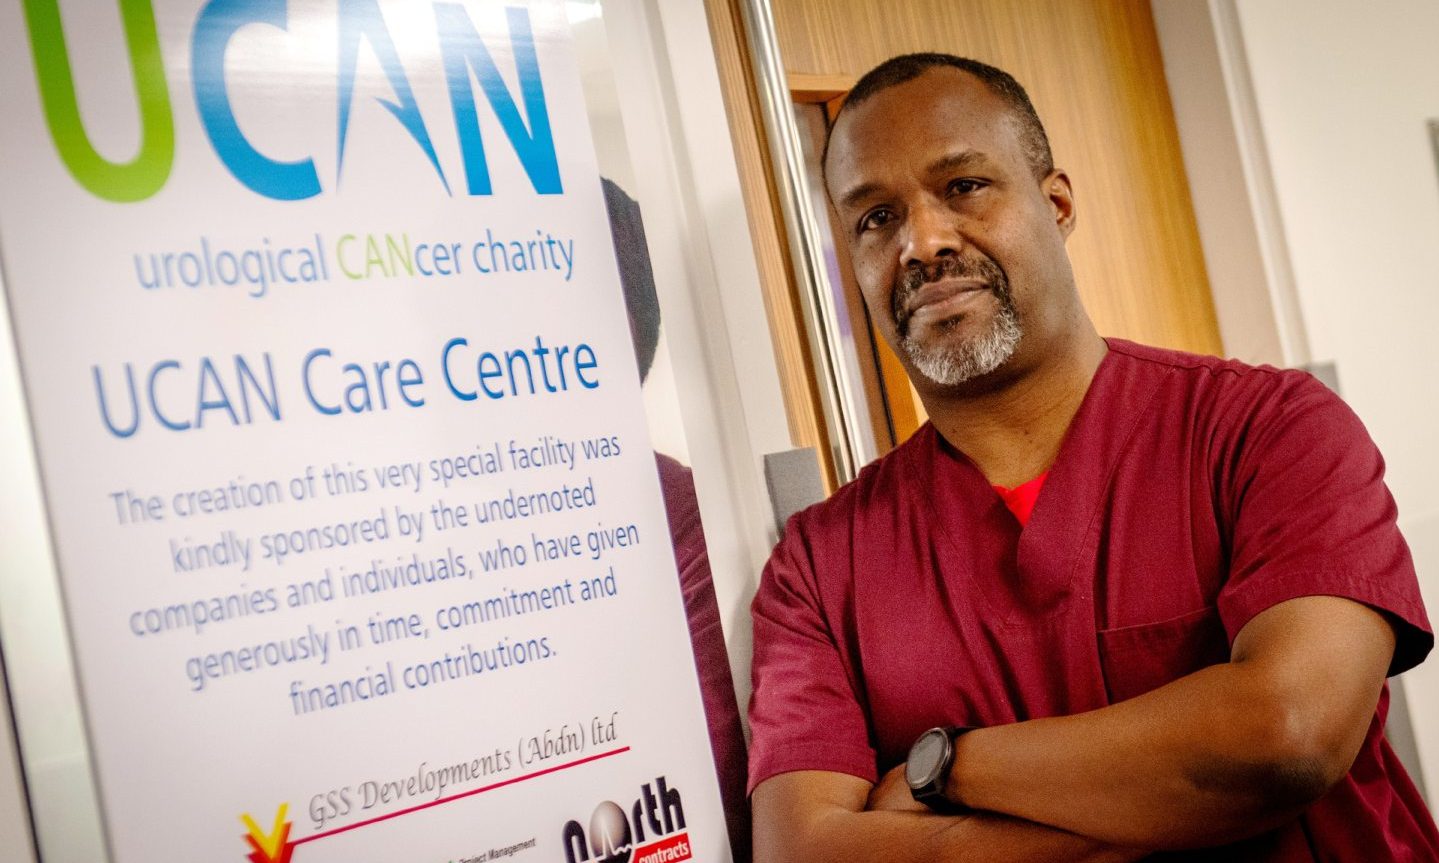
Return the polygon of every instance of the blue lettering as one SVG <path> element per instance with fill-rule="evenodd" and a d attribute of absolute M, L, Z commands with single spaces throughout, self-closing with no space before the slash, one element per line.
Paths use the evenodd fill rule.
<path fill-rule="evenodd" d="M 302 372 L 302 383 L 307 398 L 313 407 L 321 413 L 327 415 L 337 415 L 342 412 L 339 406 L 328 406 L 323 404 L 316 398 L 311 383 L 311 367 L 314 361 L 321 357 L 330 357 L 332 352 L 328 349 L 318 348 L 310 352 L 303 361 Z"/>
<path fill-rule="evenodd" d="M 235 359 L 237 376 L 247 423 L 252 418 L 249 395 L 253 391 L 272 418 L 277 421 L 281 419 L 278 394 L 270 354 L 263 354 L 268 387 L 262 385 L 243 357 L 237 355 Z"/>
<path fill-rule="evenodd" d="M 448 341 L 442 350 L 442 374 L 449 389 L 456 397 L 464 401 L 474 401 L 478 396 L 474 391 L 465 392 L 460 390 L 455 384 L 450 372 L 449 361 L 451 350 L 457 347 L 468 347 L 468 341 L 462 337 L 455 337 Z"/>
<path fill-rule="evenodd" d="M 103 422 L 110 433 L 119 438 L 131 437 L 137 429 L 139 420 L 138 403 L 132 366 L 126 362 L 125 370 L 131 407 L 131 421 L 127 428 L 121 428 L 116 426 L 109 413 L 100 370 L 98 366 L 92 366 L 92 373 L 98 399 Z"/>
<path fill-rule="evenodd" d="M 349 363 L 342 366 L 342 372 L 352 375 L 355 381 L 344 389 L 344 402 L 352 413 L 371 411 L 372 407 L 369 385 L 363 369 L 357 364 Z"/>
<path fill-rule="evenodd" d="M 406 358 L 397 364 L 397 377 L 398 391 L 403 400 L 412 407 L 419 407 L 425 404 L 423 397 L 412 397 L 408 391 L 411 387 L 423 384 L 423 378 L 418 364 L 414 360 Z"/>
<path fill-rule="evenodd" d="M 421 148 L 440 179 L 447 193 L 450 189 L 430 139 L 394 45 L 375 0 L 340 0 L 339 124 L 338 129 L 337 184 L 343 166 L 360 42 L 362 38 L 369 42 L 397 98 L 398 103 L 380 99 L 376 100 L 395 117 Z"/>
<path fill-rule="evenodd" d="M 201 359 L 196 416 L 194 424 L 195 428 L 202 428 L 206 411 L 222 409 L 227 412 L 233 425 L 241 424 L 210 358 L 206 357 Z M 207 392 L 213 387 L 218 393 L 218 398 L 207 396 Z"/>
<path fill-rule="evenodd" d="M 491 379 L 503 376 L 503 372 L 498 358 L 491 352 L 486 352 L 481 354 L 477 362 L 477 369 L 480 386 L 490 399 L 501 399 L 505 394 L 502 389 L 492 389 L 488 382 Z"/>
<path fill-rule="evenodd" d="M 180 369 L 180 362 L 172 360 L 166 360 L 153 367 L 148 377 L 147 391 L 151 409 L 154 416 L 165 427 L 175 431 L 184 431 L 191 428 L 191 423 L 187 421 L 178 423 L 171 420 L 161 412 L 156 394 L 156 381 L 160 372 L 166 369 Z"/>
<path fill-rule="evenodd" d="M 580 343 L 574 350 L 575 371 L 576 377 L 585 388 L 590 389 L 597 388 L 600 384 L 598 380 L 586 379 L 585 372 L 598 367 L 597 359 L 593 350 L 588 344 Z"/>
<path fill-rule="evenodd" d="M 261 154 L 247 140 L 239 128 L 231 107 L 224 74 L 224 55 L 230 39 L 242 26 L 253 23 L 269 24 L 282 30 L 287 29 L 286 0 L 210 0 L 196 19 L 192 40 L 192 69 L 194 90 L 200 117 L 214 149 L 227 169 L 243 184 L 257 193 L 276 200 L 299 200 L 319 195 L 321 188 L 312 159 L 307 158 L 292 162 L 277 161 Z"/>
<path fill-rule="evenodd" d="M 523 8 L 507 8 L 507 18 L 512 48 L 529 125 L 528 129 L 492 58 L 462 6 L 452 3 L 434 4 L 441 49 L 454 119 L 465 165 L 468 191 L 470 195 L 490 195 L 492 188 L 470 80 L 471 68 L 534 188 L 538 194 L 562 194 L 563 190 L 528 14 Z"/>

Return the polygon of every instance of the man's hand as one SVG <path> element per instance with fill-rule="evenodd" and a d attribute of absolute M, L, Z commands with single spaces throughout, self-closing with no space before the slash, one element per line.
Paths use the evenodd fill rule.
<path fill-rule="evenodd" d="M 905 764 L 901 763 L 883 776 L 878 784 L 873 787 L 869 795 L 866 807 L 866 811 L 878 811 L 932 813 L 930 808 L 915 800 L 905 776 Z"/>

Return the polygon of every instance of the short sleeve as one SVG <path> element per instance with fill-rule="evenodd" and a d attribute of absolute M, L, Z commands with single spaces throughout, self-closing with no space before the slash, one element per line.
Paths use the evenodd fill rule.
<path fill-rule="evenodd" d="M 1278 603 L 1301 596 L 1330 595 L 1351 599 L 1385 613 L 1396 631 L 1396 648 L 1389 674 L 1398 674 L 1421 662 L 1433 646 L 1433 635 L 1423 606 L 1410 552 L 1397 526 L 1397 506 L 1383 481 L 1384 461 L 1358 418 L 1341 399 L 1309 375 L 1287 372 L 1279 375 L 1279 385 L 1253 412 L 1239 434 L 1240 441 L 1230 474 L 1222 485 L 1232 529 L 1230 577 L 1218 598 L 1218 609 L 1231 642 L 1254 616 Z"/>
<path fill-rule="evenodd" d="M 877 781 L 876 754 L 871 745 L 865 710 L 857 695 L 858 683 L 827 621 L 799 518 L 794 518 L 766 566 L 752 606 L 754 638 L 749 791 L 776 774 L 801 770 L 822 770 L 849 774 L 871 782 Z"/>

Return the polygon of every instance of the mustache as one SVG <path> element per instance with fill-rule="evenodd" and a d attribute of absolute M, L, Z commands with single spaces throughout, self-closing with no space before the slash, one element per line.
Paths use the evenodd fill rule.
<path fill-rule="evenodd" d="M 987 257 L 968 259 L 955 256 L 943 256 L 933 263 L 927 265 L 917 261 L 907 264 L 899 279 L 897 288 L 892 295 L 892 313 L 901 335 L 907 333 L 910 315 L 909 302 L 912 296 L 928 284 L 950 278 L 976 279 L 982 282 L 1006 307 L 1011 302 L 1009 285 L 1005 273 L 993 260 Z"/>

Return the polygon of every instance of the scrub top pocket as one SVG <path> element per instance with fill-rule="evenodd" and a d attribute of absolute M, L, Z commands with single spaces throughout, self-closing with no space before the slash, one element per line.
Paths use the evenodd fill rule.
<path fill-rule="evenodd" d="M 1207 666 L 1227 661 L 1230 654 L 1229 644 L 1216 607 L 1210 606 L 1159 622 L 1098 631 L 1098 645 L 1109 701 L 1114 703 L 1132 698 Z"/>

